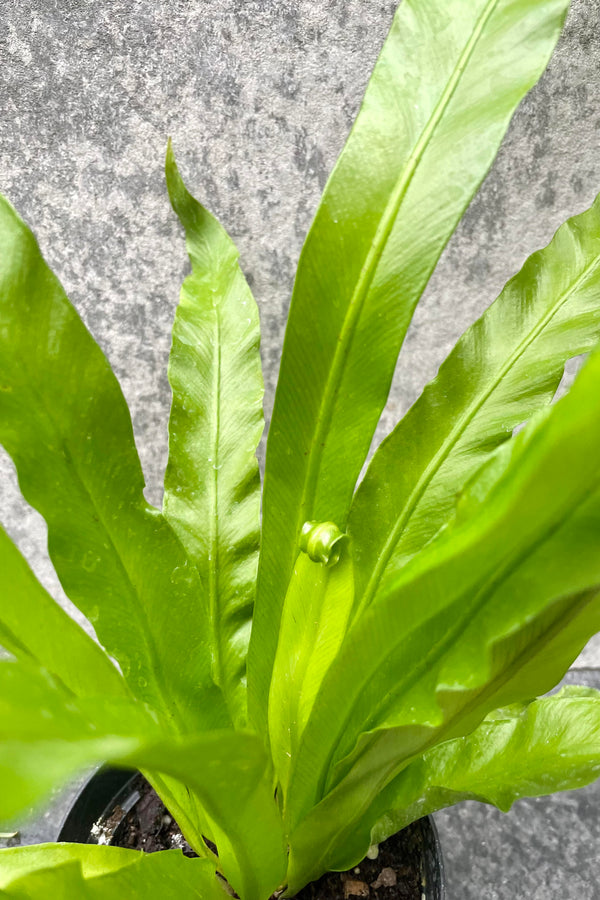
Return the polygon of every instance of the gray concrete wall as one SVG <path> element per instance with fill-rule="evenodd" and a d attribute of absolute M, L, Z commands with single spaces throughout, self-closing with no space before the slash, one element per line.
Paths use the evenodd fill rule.
<path fill-rule="evenodd" d="M 271 407 L 285 319 L 296 260 L 323 185 L 345 138 L 396 5 L 388 0 L 132 0 L 3 0 L 0 36 L 0 187 L 34 228 L 46 256 L 113 365 L 130 405 L 151 501 L 159 502 L 166 455 L 166 425 L 170 398 L 166 375 L 170 327 L 186 262 L 181 234 L 166 198 L 162 170 L 166 136 L 172 134 L 179 160 L 191 188 L 222 220 L 240 247 L 243 265 L 261 306 L 267 413 Z M 587 207 L 600 188 L 600 0 L 574 0 L 566 29 L 547 73 L 518 111 L 491 173 L 444 254 L 411 327 L 383 422 L 385 429 L 409 406 L 464 328 L 489 304 L 501 287 L 531 252 L 546 243 L 564 218 Z M 20 499 L 11 465 L 2 457 L 0 472 L 0 516 L 48 586 L 60 593 L 44 551 L 44 525 Z M 580 662 L 600 664 L 600 652 L 590 651 Z"/>

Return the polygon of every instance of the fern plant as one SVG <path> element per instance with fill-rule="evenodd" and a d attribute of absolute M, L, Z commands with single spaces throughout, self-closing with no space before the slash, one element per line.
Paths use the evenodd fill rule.
<path fill-rule="evenodd" d="M 544 69 L 562 27 L 568 0 L 403 0 L 371 79 L 358 118 L 326 187 L 299 261 L 267 447 L 262 512 L 256 449 L 263 427 L 258 311 L 227 232 L 186 190 L 169 146 L 166 165 L 167 191 L 185 231 L 191 266 L 175 317 L 169 374 L 173 395 L 163 510 L 148 505 L 128 408 L 111 369 L 42 257 L 34 236 L 5 199 L 0 204 L 0 440 L 14 461 L 24 498 L 47 520 L 49 555 L 67 594 L 96 629 L 97 644 L 45 592 L 8 536 L 0 531 L 0 643 L 9 654 L 0 664 L 0 817 L 9 822 L 79 770 L 100 762 L 141 769 L 172 812 L 198 859 L 171 850 L 149 856 L 113 847 L 51 844 L 0 851 L 0 889 L 7 898 L 223 897 L 223 878 L 242 900 L 266 900 L 276 890 L 290 895 L 328 869 L 347 869 L 382 839 L 431 810 L 471 797 L 507 809 L 516 798 L 585 785 L 600 768 L 600 694 L 576 687 L 545 697 L 600 625 L 600 356 L 592 354 L 567 396 L 551 405 L 567 359 L 593 350 L 600 338 L 600 201 L 562 226 L 549 245 L 532 256 L 482 317 L 466 332 L 422 395 L 377 451 L 359 480 L 413 310 L 449 237 L 491 163 L 513 111 Z"/>

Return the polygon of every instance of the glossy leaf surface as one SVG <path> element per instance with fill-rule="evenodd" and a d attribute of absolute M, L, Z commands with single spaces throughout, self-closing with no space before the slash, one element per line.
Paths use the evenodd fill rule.
<path fill-rule="evenodd" d="M 534 254 L 483 316 L 466 332 L 411 410 L 379 448 L 356 494 L 348 521 L 355 552 L 358 604 L 366 608 L 378 591 L 385 595 L 387 583 L 451 516 L 459 491 L 493 449 L 511 436 L 513 430 L 552 398 L 560 382 L 566 360 L 592 349 L 600 340 L 600 197 L 590 209 L 563 224 L 548 247 Z"/>
<path fill-rule="evenodd" d="M 98 900 L 122 897 L 128 900 L 158 898 L 180 900 L 183 896 L 205 900 L 223 900 L 227 895 L 215 876 L 214 863 L 209 860 L 189 859 L 177 850 L 151 854 L 100 845 L 48 844 L 0 851 L 0 888 L 2 895 L 13 900 Z"/>
<path fill-rule="evenodd" d="M 182 740 L 170 738 L 141 704 L 128 700 L 96 697 L 77 700 L 42 671 L 21 663 L 0 662 L 0 821 L 7 821 L 45 796 L 51 787 L 86 767 L 106 761 L 129 768 L 139 768 L 152 775 L 166 775 L 188 788 L 202 805 L 202 815 L 218 845 L 220 865 L 233 886 L 246 898 L 261 900 L 281 885 L 285 874 L 286 856 L 281 819 L 273 793 L 273 773 L 260 738 L 249 733 L 221 730 Z M 196 824 L 197 850 L 202 853 L 203 844 Z M 193 820 L 193 809 L 187 813 Z"/>
<path fill-rule="evenodd" d="M 290 766 L 322 681 L 344 638 L 354 599 L 352 563 L 349 551 L 342 549 L 342 559 L 332 566 L 313 560 L 304 552 L 299 554 L 289 586 L 281 621 L 280 637 L 275 660 L 269 700 L 269 725 L 270 749 L 284 797 L 286 793 Z"/>
<path fill-rule="evenodd" d="M 600 409 L 595 399 L 600 389 L 600 356 L 595 356 L 582 371 L 570 393 L 537 423 L 533 423 L 499 450 L 471 485 L 459 507 L 456 521 L 399 574 L 394 590 L 370 606 L 351 629 L 324 683 L 305 731 L 294 774 L 296 822 L 329 791 L 345 796 L 348 816 L 360 809 L 415 755 L 442 741 L 471 731 L 491 709 L 537 695 L 553 687 L 589 637 L 600 628 L 596 589 L 600 582 L 600 469 L 594 449 L 600 437 Z"/>
<path fill-rule="evenodd" d="M 88 845 L 65 843 L 47 843 L 42 844 L 2 849 L 0 853 L 0 889 L 4 889 L 16 880 L 28 874 L 57 865 L 74 862 L 81 866 L 81 872 L 85 878 L 91 878 L 110 873 L 135 863 L 139 858 L 139 854 L 131 850 L 101 845 Z"/>
<path fill-rule="evenodd" d="M 349 868 L 363 858 L 371 844 L 377 844 L 419 818 L 464 800 L 477 800 L 492 804 L 506 812 L 517 799 L 583 787 L 596 779 L 600 773 L 600 693 L 586 688 L 567 687 L 554 696 L 538 700 L 528 705 L 512 707 L 494 712 L 470 735 L 445 742 L 413 762 L 376 798 L 359 823 L 353 823 L 351 828 L 332 828 L 332 822 L 340 823 L 339 817 L 331 819 L 328 831 L 304 830 L 298 837 L 307 844 L 298 843 L 293 856 L 302 868 L 301 881 L 323 870 Z"/>
<path fill-rule="evenodd" d="M 268 692 L 282 605 L 298 550 L 298 538 L 303 522 L 331 520 L 344 530 L 354 488 L 388 392 L 400 348 L 417 302 L 442 250 L 491 163 L 516 105 L 542 73 L 560 32 L 569 0 L 405 0 L 400 6 L 372 76 L 354 128 L 332 174 L 301 255 L 288 322 L 274 410 L 268 438 L 263 513 L 263 536 L 255 616 L 249 661 L 249 695 L 253 716 L 262 730 L 266 721 Z"/>
<path fill-rule="evenodd" d="M 165 480 L 164 512 L 199 570 L 204 586 L 210 627 L 213 680 L 223 689 L 233 721 L 244 721 L 246 714 L 245 666 L 255 588 L 260 526 L 260 481 L 255 451 L 263 429 L 262 401 L 263 387 L 259 349 L 260 332 L 257 306 L 238 264 L 238 250 L 219 223 L 190 195 L 180 177 L 170 144 L 165 169 L 171 202 L 184 227 L 192 271 L 183 284 L 173 330 L 173 343 L 169 363 L 169 379 L 174 393 L 169 426 L 169 458 Z"/>
<path fill-rule="evenodd" d="M 117 381 L 106 360 L 45 263 L 34 237 L 5 199 L 0 199 L 0 370 L 0 440 L 14 460 L 23 496 L 47 520 L 49 553 L 67 595 L 89 617 L 104 648 L 117 659 L 134 694 L 158 708 L 182 730 L 226 722 L 226 714 L 210 676 L 210 657 L 207 642 L 208 625 L 196 572 L 166 520 L 143 499 L 144 481 L 134 441 L 129 412 Z"/>
<path fill-rule="evenodd" d="M 188 740 L 180 745 L 170 742 L 137 753 L 129 759 L 130 763 L 146 770 L 164 773 L 178 779 L 192 789 L 200 800 L 219 852 L 220 868 L 239 895 L 247 900 L 264 900 L 283 884 L 286 868 L 286 851 L 282 823 L 273 790 L 274 774 L 260 738 L 247 732 L 217 731 Z"/>
<path fill-rule="evenodd" d="M 98 645 L 85 633 L 44 589 L 4 530 L 0 526 L 0 593 L 2 600 L 0 607 L 0 645 L 18 658 L 32 659 L 62 681 L 64 685 L 78 695 L 127 695 L 127 689 L 123 678 Z"/>
<path fill-rule="evenodd" d="M 3 661 L 0 665 L 0 821 L 5 822 L 43 800 L 54 785 L 65 783 L 68 777 L 90 765 L 129 754 L 144 743 L 158 741 L 162 734 L 156 722 L 142 705 L 126 698 L 106 697 L 77 698 L 43 671 L 28 663 Z"/>
<path fill-rule="evenodd" d="M 571 790 L 585 786 L 600 775 L 600 692 L 588 688 L 566 687 L 556 694 L 524 706 L 509 707 L 490 714 L 472 734 L 444 743 L 413 763 L 382 795 L 377 805 L 381 808 L 389 803 L 394 810 L 378 821 L 372 836 L 379 842 L 418 815 L 417 796 L 428 813 L 466 799 L 475 799 L 492 804 L 506 813 L 517 799 L 547 795 L 556 791 Z"/>

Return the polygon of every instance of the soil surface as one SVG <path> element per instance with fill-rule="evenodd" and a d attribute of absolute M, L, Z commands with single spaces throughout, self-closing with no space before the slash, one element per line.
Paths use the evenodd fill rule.
<path fill-rule="evenodd" d="M 177 824 L 153 789 L 142 775 L 138 774 L 129 782 L 127 786 L 117 797 L 117 802 L 112 811 L 98 820 L 92 828 L 92 834 L 94 842 L 144 851 L 150 853 L 168 849 L 181 849 L 186 856 L 193 857 L 197 856 L 183 837 Z"/>
<path fill-rule="evenodd" d="M 365 858 L 358 866 L 345 872 L 333 872 L 306 886 L 297 896 L 297 900 L 384 900 L 423 900 L 421 862 L 423 851 L 421 831 L 411 826 L 380 845 L 376 859 Z M 183 837 L 176 823 L 152 788 L 141 775 L 137 775 L 120 795 L 113 811 L 97 822 L 91 831 L 97 842 L 150 852 L 178 848 L 191 857 L 196 856 Z"/>
<path fill-rule="evenodd" d="M 296 900 L 358 900 L 362 898 L 372 900 L 422 900 L 423 895 L 420 862 L 423 851 L 420 830 L 413 828 L 408 828 L 379 845 L 378 854 L 375 859 L 366 858 L 356 867 L 345 872 L 331 872 L 323 876 L 318 880 L 309 884 L 296 895 Z"/>

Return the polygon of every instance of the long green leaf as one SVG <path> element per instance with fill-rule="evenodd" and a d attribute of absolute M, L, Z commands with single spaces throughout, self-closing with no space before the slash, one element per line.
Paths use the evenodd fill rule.
<path fill-rule="evenodd" d="M 354 499 L 349 520 L 355 553 L 358 601 L 364 609 L 379 591 L 386 592 L 386 582 L 420 549 L 451 516 L 458 492 L 494 448 L 510 437 L 514 428 L 529 418 L 535 410 L 551 400 L 560 382 L 566 360 L 593 348 L 600 339 L 600 196 L 590 209 L 563 224 L 548 247 L 532 256 L 482 317 L 463 335 L 436 377 L 377 452 Z"/>
<path fill-rule="evenodd" d="M 403 771 L 399 761 L 400 774 L 384 790 L 378 763 L 385 764 L 385 750 L 391 750 L 391 755 L 400 761 L 407 748 L 401 739 L 395 741 L 391 731 L 379 732 L 384 740 L 392 738 L 392 747 L 367 748 L 372 757 L 366 767 L 360 759 L 349 777 L 323 799 L 300 823 L 293 835 L 302 861 L 301 868 L 314 865 L 320 860 L 327 860 L 327 866 L 346 868 L 341 862 L 347 852 L 354 855 L 354 841 L 361 841 L 362 850 L 356 850 L 356 860 L 365 854 L 369 841 L 365 844 L 365 836 L 375 821 L 390 807 L 390 801 L 385 799 L 395 784 L 401 783 L 404 771 L 410 771 L 412 762 Z M 595 591 L 593 602 L 585 603 L 591 599 L 589 594 L 577 598 L 538 622 L 536 632 L 524 635 L 529 641 L 526 652 L 533 646 L 531 657 L 523 667 L 515 666 L 512 672 L 500 672 L 491 682 L 491 692 L 477 696 L 479 709 L 493 707 L 498 698 L 532 695 L 539 689 L 544 690 L 564 672 L 592 633 L 600 630 L 600 598 Z M 480 710 L 474 717 L 472 708 L 466 709 L 468 719 L 457 717 L 448 730 L 446 737 L 468 730 L 481 715 Z M 416 818 L 430 811 L 416 802 L 410 813 Z M 341 832 L 332 828 L 332 822 L 344 821 L 345 825 Z M 298 868 L 298 860 L 291 860 L 292 871 Z M 445 741 L 444 733 L 438 733 L 437 740 Z M 508 640 L 509 650 L 515 651 Z M 290 875 L 294 881 L 297 873 Z M 554 657 L 556 651 L 562 655 Z M 504 648 L 500 647 L 500 657 Z"/>
<path fill-rule="evenodd" d="M 47 519 L 49 553 L 66 593 L 93 623 L 102 645 L 117 659 L 133 693 L 157 707 L 183 730 L 227 722 L 227 713 L 210 676 L 210 657 L 207 642 L 208 625 L 196 572 L 167 522 L 144 501 L 144 480 L 134 442 L 129 412 L 117 381 L 98 345 L 94 342 L 43 259 L 34 237 L 6 200 L 0 200 L 0 441 L 14 459 L 23 496 Z"/>
<path fill-rule="evenodd" d="M 387 804 L 390 811 L 377 822 L 372 838 L 379 842 L 418 817 L 469 798 L 490 803 L 506 813 L 516 800 L 580 788 L 595 780 L 600 774 L 600 691 L 568 685 L 556 694 L 524 706 L 509 707 L 490 714 L 471 735 L 446 742 L 428 753 L 411 765 L 384 793 L 378 802 L 380 808 Z"/>
<path fill-rule="evenodd" d="M 201 820 L 193 822 L 195 811 L 191 801 L 184 805 L 186 833 L 195 839 L 193 846 L 201 854 L 203 847 L 200 824 L 208 823 L 211 837 L 217 842 L 220 866 L 236 890 L 248 900 L 262 900 L 283 884 L 286 865 L 286 852 L 281 819 L 273 791 L 274 774 L 260 738 L 250 733 L 221 730 L 183 739 L 172 737 L 139 702 L 122 698 L 75 698 L 45 673 L 29 664 L 7 661 L 0 664 L 0 820 L 7 821 L 41 800 L 55 784 L 64 782 L 68 776 L 103 761 L 145 771 L 160 791 L 164 775 L 184 786 L 200 805 Z M 171 789 L 165 801 L 178 794 Z M 176 817 L 180 809 L 170 809 Z"/>
<path fill-rule="evenodd" d="M 198 568 L 206 588 L 211 639 L 213 681 L 222 688 L 234 722 L 246 719 L 245 667 L 255 589 L 260 527 L 260 481 L 255 451 L 263 429 L 262 401 L 263 387 L 259 350 L 260 333 L 257 306 L 238 264 L 238 250 L 221 226 L 189 193 L 180 177 L 170 143 L 165 166 L 170 199 L 184 228 L 193 273 L 185 279 L 173 329 L 173 343 L 169 363 L 169 378 L 174 393 L 169 426 L 169 459 L 165 479 L 164 511 Z"/>
<path fill-rule="evenodd" d="M 5 889 L 14 881 L 36 871 L 71 862 L 79 863 L 84 878 L 88 879 L 112 872 L 137 862 L 140 855 L 136 851 L 101 845 L 85 845 L 73 843 L 48 843 L 19 847 L 8 848 L 0 850 L 0 889 Z"/>
<path fill-rule="evenodd" d="M 106 696 L 129 696 L 125 681 L 103 652 L 43 589 L 12 542 L 0 527 L 0 583 L 3 595 L 0 617 L 0 644 L 18 659 L 36 663 L 54 676 L 77 696 L 85 700 L 97 697 L 101 709 Z M 34 773 L 34 781 L 39 768 L 44 774 L 43 783 L 33 792 L 36 800 L 38 790 L 42 792 L 80 767 L 81 752 L 85 763 L 89 759 L 91 744 L 80 747 L 71 747 L 63 753 L 58 753 L 55 764 L 45 758 L 40 762 L 40 748 L 25 747 L 8 756 L 8 778 L 12 782 L 10 765 L 15 766 L 15 755 L 18 759 L 17 767 Z M 152 782 L 175 817 L 189 842 L 194 846 L 202 845 L 198 836 L 197 811 L 193 794 L 172 779 L 154 777 Z M 97 758 L 101 760 L 105 753 L 115 752 L 109 736 L 109 748 L 100 750 Z M 61 703 L 69 707 L 71 698 L 63 695 L 58 701 L 59 712 Z M 127 706 L 123 711 L 124 718 L 129 719 L 130 712 Z M 85 741 L 85 727 L 80 737 Z M 7 740 L 16 736 L 10 731 Z M 23 804 L 17 799 L 16 808 Z M 46 704 L 40 705 L 48 711 Z"/>
<path fill-rule="evenodd" d="M 291 841 L 290 886 L 316 877 L 324 870 L 349 868 L 363 858 L 370 844 L 379 843 L 420 817 L 468 799 L 491 803 L 506 812 L 517 799 L 583 787 L 600 776 L 600 693 L 586 688 L 567 687 L 554 696 L 492 713 L 472 734 L 443 743 L 413 762 L 376 798 L 360 821 L 336 832 L 332 825 L 344 820 L 345 810 L 329 810 L 326 816 L 317 808 L 318 816 L 309 817 Z"/>
<path fill-rule="evenodd" d="M 125 681 L 103 651 L 73 620 L 43 588 L 12 541 L 0 525 L 0 645 L 18 658 L 32 659 L 57 677 L 77 695 L 127 695 Z"/>
<path fill-rule="evenodd" d="M 249 661 L 249 697 L 254 719 L 263 729 L 281 608 L 298 549 L 298 539 L 303 522 L 331 520 L 344 529 L 354 488 L 387 396 L 397 357 L 415 306 L 448 239 L 490 165 L 515 108 L 543 71 L 558 37 L 569 2 L 565 0 L 403 0 L 369 84 L 357 121 L 330 179 L 301 256 L 289 318 L 267 450 L 261 556 L 256 607 Z"/>
<path fill-rule="evenodd" d="M 110 900 L 120 896 L 129 900 L 149 900 L 154 897 L 166 900 L 179 900 L 183 897 L 198 898 L 202 900 L 225 900 L 226 894 L 215 875 L 215 863 L 206 859 L 188 859 L 179 851 L 174 850 L 151 854 L 101 845 L 47 844 L 38 846 L 0 850 L 0 888 L 2 895 L 13 900 Z"/>
<path fill-rule="evenodd" d="M 146 708 L 135 701 L 126 698 L 93 696 L 89 698 L 75 698 L 73 694 L 31 663 L 5 661 L 0 664 L 0 820 L 7 821 L 41 801 L 55 785 L 64 784 L 68 777 L 90 765 L 107 759 L 126 755 L 145 743 L 157 743 L 162 736 L 162 731 Z"/>
<path fill-rule="evenodd" d="M 326 671 L 337 653 L 344 637 L 354 600 L 352 562 L 349 553 L 345 552 L 342 560 L 330 567 L 302 552 L 298 557 L 285 601 L 269 699 L 269 723 L 270 749 L 284 797 L 286 792 L 290 765 Z"/>
<path fill-rule="evenodd" d="M 546 692 L 558 681 L 587 638 L 600 628 L 598 589 L 600 585 L 600 470 L 595 449 L 600 437 L 600 409 L 596 401 L 600 387 L 600 356 L 594 357 L 582 371 L 570 393 L 553 410 L 502 447 L 467 492 L 454 524 L 398 574 L 394 589 L 370 606 L 352 627 L 326 677 L 303 736 L 292 779 L 289 802 L 297 821 L 332 788 L 353 798 L 358 811 L 414 756 L 436 743 L 471 731 L 491 709 Z M 536 665 L 526 665 L 536 655 Z"/>
<path fill-rule="evenodd" d="M 219 865 L 229 882 L 244 900 L 263 900 L 283 885 L 288 857 L 281 820 L 273 789 L 274 774 L 260 738 L 250 732 L 216 731 L 177 744 L 171 741 L 133 753 L 125 762 L 152 772 L 163 773 L 178 779 L 193 790 L 201 803 L 219 852 Z"/>

